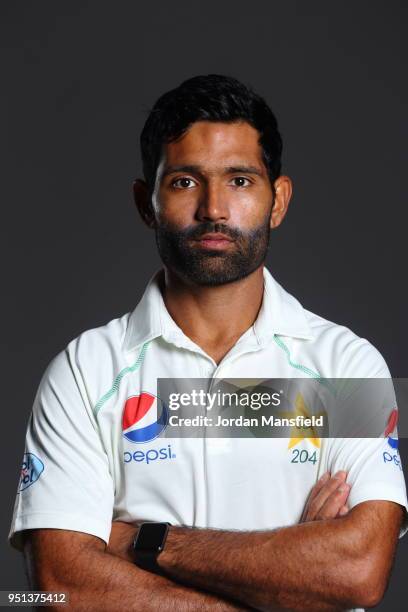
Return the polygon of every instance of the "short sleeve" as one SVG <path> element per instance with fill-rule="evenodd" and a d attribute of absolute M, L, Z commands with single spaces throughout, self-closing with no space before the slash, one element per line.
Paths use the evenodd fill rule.
<path fill-rule="evenodd" d="M 108 543 L 111 527 L 114 493 L 114 487 L 107 456 L 104 450 L 92 409 L 86 397 L 86 391 L 78 368 L 74 362 L 67 347 L 53 359 L 43 376 L 36 394 L 26 433 L 25 447 L 9 537 L 10 543 L 18 549 L 22 549 L 21 532 L 26 529 L 49 528 L 72 530 L 95 535 Z"/>
<path fill-rule="evenodd" d="M 369 407 L 369 411 L 356 410 L 353 418 L 350 398 L 343 404 L 342 409 L 348 404 L 347 419 L 350 423 L 357 413 L 365 418 L 368 424 L 367 429 L 370 433 L 370 437 L 334 438 L 327 440 L 328 448 L 326 469 L 333 474 L 340 470 L 348 472 L 347 481 L 351 486 L 347 505 L 352 508 L 362 502 L 372 500 L 386 500 L 394 502 L 405 508 L 404 518 L 400 533 L 401 538 L 408 530 L 408 507 L 406 487 L 401 459 L 398 448 L 398 408 L 390 372 L 382 355 L 366 340 L 360 339 L 360 350 L 349 361 L 348 375 L 352 378 L 359 378 L 359 385 L 364 384 L 367 389 L 366 395 L 370 400 L 364 399 L 365 405 Z M 358 399 L 358 393 L 350 396 Z M 375 438 L 373 432 L 377 432 Z"/>
<path fill-rule="evenodd" d="M 408 520 L 407 516 L 408 508 L 406 488 L 400 455 L 396 446 L 397 440 L 394 433 L 393 438 L 347 438 L 331 440 L 329 459 L 327 469 L 333 474 L 340 470 L 345 470 L 348 474 L 347 481 L 351 486 L 348 502 L 348 507 L 352 508 L 362 502 L 372 500 L 389 500 L 401 505 L 405 508 L 405 514 L 403 524 L 400 531 L 400 538 L 408 531 Z"/>

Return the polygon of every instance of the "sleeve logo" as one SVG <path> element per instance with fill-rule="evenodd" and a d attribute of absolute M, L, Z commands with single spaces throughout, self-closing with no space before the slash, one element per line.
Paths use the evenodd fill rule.
<path fill-rule="evenodd" d="M 393 450 L 383 451 L 383 459 L 384 463 L 391 463 L 397 466 L 401 471 L 402 469 L 401 461 L 400 459 L 398 449 L 398 436 L 397 429 L 398 415 L 398 411 L 395 407 L 391 412 L 388 420 L 386 428 L 384 432 L 384 436 L 387 440 L 389 446 Z M 393 455 L 393 451 L 395 451 Z"/>
<path fill-rule="evenodd" d="M 32 453 L 25 453 L 23 456 L 23 460 L 21 470 L 21 474 L 18 489 L 18 493 L 29 487 L 37 481 L 41 474 L 44 470 L 44 464 L 37 456 Z"/>
<path fill-rule="evenodd" d="M 391 411 L 386 428 L 384 432 L 384 437 L 388 438 L 388 443 L 391 448 L 396 449 L 398 448 L 398 436 L 397 432 L 398 412 L 397 408 L 395 408 Z"/>

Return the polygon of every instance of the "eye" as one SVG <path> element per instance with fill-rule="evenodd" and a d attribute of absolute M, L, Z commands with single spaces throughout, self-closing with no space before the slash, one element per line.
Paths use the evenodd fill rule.
<path fill-rule="evenodd" d="M 179 189 L 189 189 L 193 187 L 194 187 L 195 183 L 191 178 L 185 177 L 181 177 L 181 178 L 174 180 L 171 184 L 171 186 L 176 188 Z"/>
<path fill-rule="evenodd" d="M 251 183 L 251 181 L 245 177 L 238 176 L 233 178 L 232 181 L 233 182 L 235 187 L 246 187 L 250 185 Z"/>

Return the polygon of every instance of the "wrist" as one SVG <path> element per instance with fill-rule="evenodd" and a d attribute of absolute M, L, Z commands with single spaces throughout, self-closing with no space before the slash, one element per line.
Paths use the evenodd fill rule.
<path fill-rule="evenodd" d="M 185 529 L 179 526 L 170 526 L 167 533 L 166 542 L 162 552 L 157 556 L 157 562 L 161 570 L 169 573 L 176 563 L 178 551 L 182 545 L 183 533 Z"/>

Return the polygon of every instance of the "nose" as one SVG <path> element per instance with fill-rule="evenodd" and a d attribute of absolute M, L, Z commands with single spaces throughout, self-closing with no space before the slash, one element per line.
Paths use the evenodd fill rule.
<path fill-rule="evenodd" d="M 196 213 L 196 218 L 201 221 L 206 221 L 219 222 L 228 220 L 230 215 L 229 210 L 229 206 L 227 200 L 227 195 L 219 185 L 208 183 L 205 189 L 202 193 L 198 205 Z"/>

